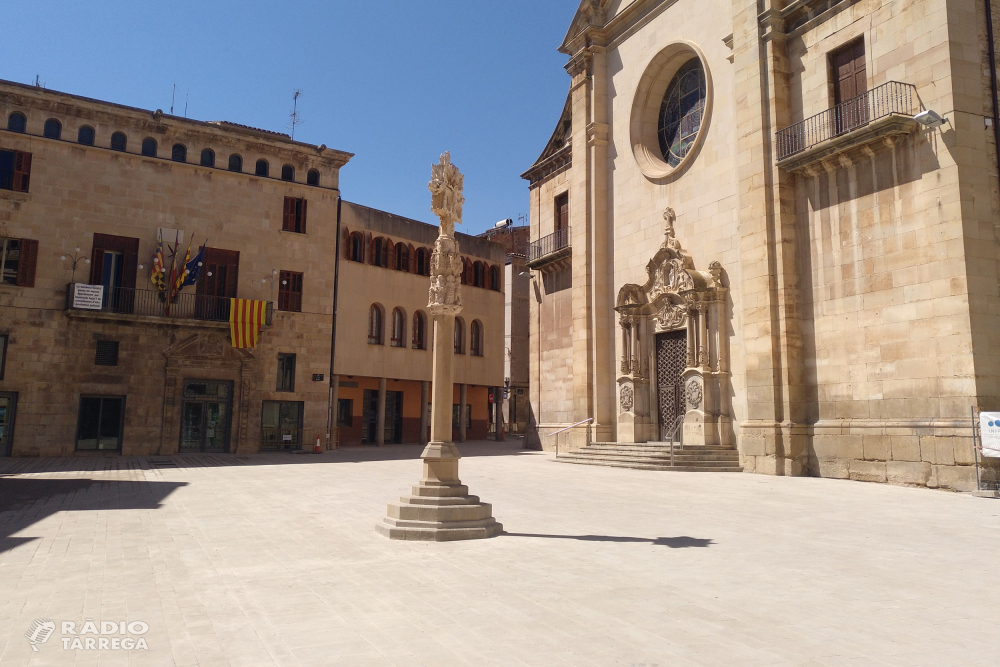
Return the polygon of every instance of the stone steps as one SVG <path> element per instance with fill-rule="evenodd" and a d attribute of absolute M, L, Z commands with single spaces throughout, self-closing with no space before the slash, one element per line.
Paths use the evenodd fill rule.
<path fill-rule="evenodd" d="M 674 445 L 673 461 L 674 465 L 670 464 L 670 443 L 649 442 L 651 443 L 593 443 L 576 451 L 558 454 L 556 461 L 576 464 L 653 470 L 701 472 L 742 472 L 737 449 L 721 446 L 690 446 Z"/>

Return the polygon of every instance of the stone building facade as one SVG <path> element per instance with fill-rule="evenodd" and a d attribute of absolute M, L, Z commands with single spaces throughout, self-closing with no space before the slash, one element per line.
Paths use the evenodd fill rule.
<path fill-rule="evenodd" d="M 563 440 L 570 449 L 596 441 L 646 442 L 676 438 L 682 428 L 685 443 L 737 447 L 744 470 L 766 474 L 809 475 L 963 489 L 976 485 L 971 408 L 998 409 L 998 387 L 998 180 L 994 128 L 997 122 L 983 0 L 901 0 L 779 0 L 694 3 L 683 0 L 584 0 L 560 48 L 569 58 L 570 91 L 555 130 L 539 159 L 523 176 L 530 182 L 532 243 L 528 261 L 536 275 L 532 295 L 531 398 L 533 435 L 543 447 L 552 448 L 548 433 L 590 418 Z"/>
<path fill-rule="evenodd" d="M 342 151 L 293 141 L 286 135 L 224 122 L 202 122 L 8 82 L 0 82 L 0 391 L 0 455 L 39 456 L 97 453 L 144 455 L 192 451 L 253 453 L 265 449 L 326 444 L 331 391 L 331 340 L 338 233 L 339 171 L 353 155 Z M 166 266 L 182 264 L 189 244 L 193 255 L 206 244 L 198 281 L 168 301 L 151 282 L 158 237 L 163 239 Z M 264 301 L 264 324 L 255 348 L 233 347 L 230 332 L 230 298 Z M 367 305 L 356 320 L 339 319 L 340 359 L 376 356 L 364 339 Z M 392 281 L 370 275 L 362 281 L 347 267 L 340 282 L 366 292 L 365 302 L 388 301 L 381 293 Z M 484 323 L 502 322 L 502 297 L 490 293 L 496 316 L 479 315 Z M 503 252 L 479 243 L 499 258 Z"/>

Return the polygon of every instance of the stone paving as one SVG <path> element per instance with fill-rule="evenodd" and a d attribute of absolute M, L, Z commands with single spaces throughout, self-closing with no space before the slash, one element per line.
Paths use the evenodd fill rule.
<path fill-rule="evenodd" d="M 550 454 L 522 452 L 517 442 L 463 444 L 462 477 L 473 492 L 492 504 L 507 533 L 491 540 L 451 543 L 390 542 L 373 530 L 389 501 L 406 492 L 420 474 L 417 446 L 343 450 L 319 455 L 203 456 L 0 460 L 0 666 L 60 665 L 297 666 L 469 666 L 904 665 L 995 665 L 1000 654 L 1000 598 L 997 585 L 1000 502 L 945 492 L 823 479 L 614 469 L 556 464 Z M 85 641 L 99 636 L 62 634 L 64 620 L 81 634 L 85 621 L 148 623 L 148 632 L 105 635 L 109 648 L 86 649 Z M 32 647 L 25 635 L 36 619 L 52 620 L 56 627 L 49 640 Z M 149 649 L 114 650 L 126 638 L 143 639 Z"/>

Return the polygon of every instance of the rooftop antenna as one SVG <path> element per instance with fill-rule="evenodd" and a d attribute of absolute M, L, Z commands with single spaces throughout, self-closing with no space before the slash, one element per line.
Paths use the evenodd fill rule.
<path fill-rule="evenodd" d="M 34 86 L 40 88 L 44 88 L 44 86 L 40 81 L 40 77 L 37 73 L 36 76 L 36 80 Z"/>
<path fill-rule="evenodd" d="M 290 115 L 291 139 L 294 140 L 295 130 L 296 127 L 304 122 L 297 113 L 297 101 L 302 93 L 301 89 L 295 89 L 293 97 L 293 111 Z"/>
<path fill-rule="evenodd" d="M 189 92 L 189 88 L 186 94 L 185 103 L 184 117 L 187 118 L 188 106 Z"/>
<path fill-rule="evenodd" d="M 525 214 L 521 213 L 520 215 L 519 213 L 518 220 L 519 224 L 527 224 L 527 218 Z"/>
<path fill-rule="evenodd" d="M 172 91 L 172 98 L 170 111 L 170 115 L 174 115 L 174 105 L 176 90 L 176 84 L 173 84 Z"/>

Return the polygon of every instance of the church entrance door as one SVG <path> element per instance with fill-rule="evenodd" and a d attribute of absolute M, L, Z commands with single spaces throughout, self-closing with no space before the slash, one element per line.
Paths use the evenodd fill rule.
<path fill-rule="evenodd" d="M 683 388 L 682 374 L 686 365 L 686 330 L 679 330 L 656 335 L 656 369 L 658 393 L 660 438 L 663 442 L 673 437 L 677 421 L 684 413 Z"/>

